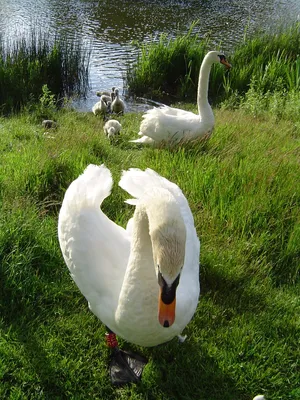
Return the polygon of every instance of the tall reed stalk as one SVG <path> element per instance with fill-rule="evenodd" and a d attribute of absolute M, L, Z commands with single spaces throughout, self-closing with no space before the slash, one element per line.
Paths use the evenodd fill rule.
<path fill-rule="evenodd" d="M 75 39 L 72 41 L 56 37 L 51 43 L 47 34 L 39 34 L 33 30 L 28 38 L 19 39 L 12 42 L 5 41 L 0 38 L 0 109 L 2 113 L 7 113 L 18 110 L 30 101 L 37 100 L 42 93 L 42 87 L 46 83 L 50 91 L 58 97 L 73 94 L 85 94 L 88 88 L 89 52 L 83 48 L 81 42 Z"/>
<path fill-rule="evenodd" d="M 295 90 L 299 88 L 300 80 L 300 60 L 299 56 L 300 42 L 300 24 L 296 23 L 287 29 L 279 29 L 274 33 L 257 34 L 251 38 L 247 38 L 237 47 L 232 55 L 226 54 L 233 66 L 229 74 L 225 74 L 223 69 L 216 66 L 212 69 L 210 77 L 210 88 L 209 97 L 211 102 L 217 104 L 235 94 L 237 99 L 246 94 L 252 82 L 264 93 L 282 90 Z M 129 91 L 135 95 L 152 97 L 162 99 L 166 93 L 169 101 L 195 99 L 198 81 L 198 76 L 201 63 L 206 52 L 214 49 L 207 39 L 201 39 L 193 33 L 195 29 L 194 23 L 189 31 L 174 38 L 169 38 L 165 35 L 161 36 L 159 42 L 140 45 L 140 53 L 136 63 L 133 67 L 128 67 L 126 81 Z"/>

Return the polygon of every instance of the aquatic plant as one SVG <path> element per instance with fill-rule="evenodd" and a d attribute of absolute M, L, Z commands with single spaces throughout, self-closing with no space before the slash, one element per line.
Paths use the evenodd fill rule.
<path fill-rule="evenodd" d="M 255 82 L 256 87 L 261 93 L 273 92 L 281 90 L 298 90 L 300 83 L 300 60 L 299 56 L 300 40 L 300 23 L 295 23 L 291 27 L 278 29 L 276 32 L 256 34 L 252 37 L 247 38 L 235 48 L 233 54 L 228 57 L 233 66 L 229 73 L 225 74 L 222 68 L 213 68 L 211 72 L 209 97 L 212 103 L 216 104 L 226 100 L 227 104 L 240 103 L 250 86 L 251 82 Z M 196 97 L 197 83 L 200 65 L 206 52 L 212 49 L 207 39 L 201 39 L 194 34 L 194 24 L 186 34 L 180 34 L 173 39 L 161 34 L 159 41 L 140 45 L 140 52 L 136 64 L 127 68 L 126 83 L 131 93 L 140 96 L 162 99 L 166 93 L 170 101 L 179 100 L 194 100 Z"/>
<path fill-rule="evenodd" d="M 12 111 L 16 111 L 29 102 L 36 102 L 42 94 L 42 88 L 45 83 L 57 99 L 74 93 L 83 95 L 87 92 L 88 84 L 89 52 L 83 48 L 81 42 L 75 39 L 72 41 L 57 37 L 50 41 L 48 35 L 42 34 L 32 31 L 29 37 L 10 42 L 5 42 L 0 38 L 0 111 L 5 114 Z"/>
<path fill-rule="evenodd" d="M 167 34 L 162 34 L 157 42 L 146 43 L 140 44 L 136 43 L 140 51 L 136 63 L 128 67 L 125 81 L 130 93 L 139 96 L 160 99 L 168 97 L 170 101 L 175 101 L 181 99 L 187 100 L 195 97 L 195 93 L 197 89 L 199 70 L 202 60 L 207 50 L 207 39 L 200 39 L 197 35 L 193 33 L 194 23 L 187 33 L 170 38 Z"/>

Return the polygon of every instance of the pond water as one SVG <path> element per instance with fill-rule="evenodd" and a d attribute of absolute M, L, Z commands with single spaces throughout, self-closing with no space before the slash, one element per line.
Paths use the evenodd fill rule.
<path fill-rule="evenodd" d="M 190 0 L 135 0 L 131 1 L 125 0 L 114 1 L 110 0 L 0 0 L 0 35 L 4 38 L 12 39 L 24 36 L 34 27 L 37 31 L 43 30 L 53 36 L 57 33 L 63 34 L 68 38 L 81 38 L 85 45 L 92 49 L 90 68 L 90 83 L 91 89 L 86 99 L 76 103 L 77 107 L 89 111 L 98 98 L 94 92 L 116 86 L 123 90 L 123 77 L 128 63 L 132 63 L 137 58 L 137 50 L 132 41 L 146 42 L 157 39 L 162 31 L 173 36 L 178 30 L 186 32 L 192 21 L 199 20 L 196 30 L 201 36 L 209 35 L 214 43 L 219 44 L 228 55 L 237 41 L 241 40 L 246 30 L 251 32 L 257 29 L 268 30 L 277 25 L 294 21 L 299 18 L 300 10 L 300 0 L 267 0 L 263 1 L 243 0 Z M 139 108 L 139 104 L 129 103 L 129 109 Z"/>

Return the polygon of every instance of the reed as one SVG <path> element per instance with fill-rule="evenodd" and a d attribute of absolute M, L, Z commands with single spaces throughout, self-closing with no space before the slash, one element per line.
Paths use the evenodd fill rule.
<path fill-rule="evenodd" d="M 233 66 L 229 73 L 225 73 L 221 66 L 214 66 L 211 71 L 209 97 L 212 104 L 219 104 L 224 101 L 233 102 L 239 104 L 253 81 L 257 91 L 264 94 L 268 92 L 298 90 L 300 82 L 300 64 L 299 59 L 300 37 L 300 24 L 296 23 L 289 28 L 279 29 L 274 33 L 257 34 L 245 40 L 237 46 L 232 55 L 228 57 Z M 207 51 L 212 49 L 208 40 L 201 39 L 194 33 L 195 23 L 189 31 L 174 38 L 169 38 L 165 35 L 161 36 L 159 42 L 141 45 L 140 52 L 136 64 L 127 70 L 126 82 L 131 92 L 139 96 L 146 96 L 160 99 L 167 98 L 172 103 L 174 99 L 187 100 L 194 100 L 196 97 L 199 69 L 204 56 Z"/>
<path fill-rule="evenodd" d="M 169 101 L 175 101 L 182 98 L 186 100 L 191 98 L 196 91 L 200 65 L 207 49 L 207 40 L 201 40 L 193 33 L 194 23 L 185 35 L 179 35 L 174 38 L 169 38 L 166 34 L 162 34 L 157 42 L 148 43 L 139 45 L 140 51 L 136 64 L 127 68 L 126 84 L 129 89 L 129 92 L 135 95 L 159 99 L 169 99 Z"/>
<path fill-rule="evenodd" d="M 0 111 L 4 114 L 18 110 L 29 102 L 33 102 L 37 101 L 42 93 L 42 87 L 46 84 L 50 90 L 58 99 L 75 93 L 82 95 L 86 93 L 88 86 L 89 52 L 83 48 L 81 42 L 77 40 L 69 41 L 56 37 L 51 42 L 46 34 L 39 34 L 34 31 L 28 37 L 12 42 L 5 42 L 0 39 Z"/>

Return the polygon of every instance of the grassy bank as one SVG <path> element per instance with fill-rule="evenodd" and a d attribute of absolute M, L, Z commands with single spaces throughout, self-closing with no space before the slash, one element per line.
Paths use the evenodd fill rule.
<path fill-rule="evenodd" d="M 250 400 L 257 393 L 265 393 L 268 400 L 299 400 L 299 289 L 300 225 L 299 147 L 300 133 L 298 124 L 267 117 L 257 118 L 240 111 L 216 110 L 216 128 L 210 142 L 171 149 L 141 149 L 127 141 L 136 136 L 141 118 L 140 114 L 126 114 L 122 117 L 123 135 L 111 146 L 102 133 L 103 122 L 90 113 L 61 112 L 56 115 L 59 126 L 50 136 L 44 135 L 43 128 L 27 114 L 0 120 L 0 199 L 1 203 L 0 224 L 0 397 L 7 399 L 148 399 Z M 151 168 L 178 184 L 188 198 L 201 242 L 201 296 L 195 317 L 184 332 L 189 337 L 183 345 L 175 341 L 153 349 L 135 348 L 150 359 L 140 384 L 121 388 L 111 387 L 108 376 L 109 352 L 104 342 L 104 326 L 89 311 L 86 302 L 72 281 L 61 255 L 57 238 L 57 217 L 65 190 L 89 163 L 104 163 L 111 169 L 116 183 L 122 170 L 130 167 Z M 104 204 L 105 213 L 123 226 L 132 214 L 132 207 L 122 202 L 128 197 L 115 183 L 111 199 Z M 122 341 L 122 348 L 134 347 Z"/>
<path fill-rule="evenodd" d="M 72 41 L 61 38 L 55 38 L 49 41 L 49 35 L 32 32 L 29 37 L 11 42 L 4 42 L 0 37 L 0 114 L 5 114 L 20 110 L 24 105 L 28 106 L 29 103 L 36 103 L 42 94 L 42 89 L 43 85 L 47 85 L 50 91 L 58 98 L 74 93 L 81 94 L 85 94 L 88 87 L 88 77 L 89 55 L 80 42 L 75 39 Z"/>
<path fill-rule="evenodd" d="M 275 30 L 272 34 L 258 34 L 252 38 L 245 37 L 244 41 L 237 46 L 233 53 L 227 55 L 233 66 L 229 73 L 225 73 L 221 66 L 213 66 L 210 78 L 210 85 L 209 98 L 212 103 L 217 104 L 225 100 L 233 106 L 239 105 L 250 88 L 263 95 L 276 92 L 278 98 L 278 93 L 299 92 L 300 78 L 300 61 L 299 57 L 300 41 L 300 26 L 298 23 L 288 28 Z M 173 103 L 175 99 L 188 99 L 193 101 L 196 97 L 199 71 L 202 60 L 207 51 L 214 49 L 209 40 L 200 38 L 192 32 L 195 27 L 195 23 L 187 33 L 172 38 L 162 35 L 159 41 L 139 46 L 140 53 L 135 65 L 128 68 L 126 80 L 130 91 L 136 95 L 166 100 Z"/>

